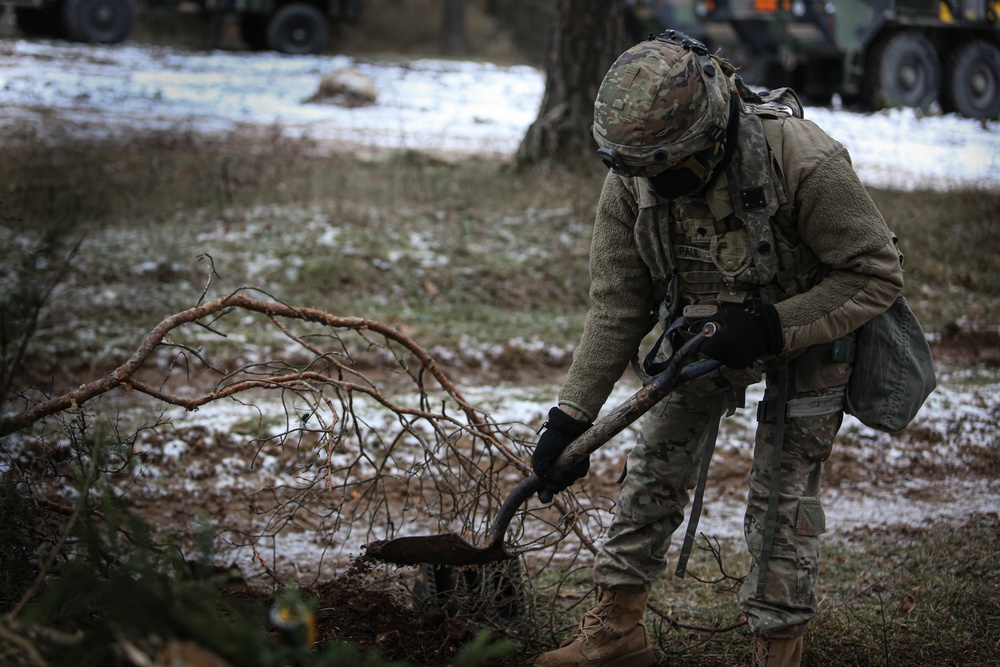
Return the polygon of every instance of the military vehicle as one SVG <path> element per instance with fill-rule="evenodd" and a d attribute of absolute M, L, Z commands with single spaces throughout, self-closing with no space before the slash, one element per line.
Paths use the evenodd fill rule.
<path fill-rule="evenodd" d="M 268 49 L 291 54 L 307 54 L 322 52 L 327 45 L 329 21 L 333 20 L 358 21 L 362 7 L 362 0 L 147 0 L 150 12 L 215 13 L 231 13 L 239 15 L 243 39 L 250 48 L 260 50 Z M 114 44 L 124 41 L 131 34 L 136 18 L 136 0 L 0 0 L 0 6 L 13 6 L 19 28 L 28 36 L 59 37 L 75 41 Z"/>
<path fill-rule="evenodd" d="M 634 3 L 633 11 L 668 28 L 668 6 L 693 35 L 741 67 L 745 82 L 768 88 L 790 85 L 812 103 L 827 103 L 835 93 L 846 102 L 861 101 L 875 108 L 902 106 L 928 108 L 937 103 L 945 111 L 955 111 L 967 117 L 994 119 L 1000 117 L 1000 0 L 649 0 Z"/>

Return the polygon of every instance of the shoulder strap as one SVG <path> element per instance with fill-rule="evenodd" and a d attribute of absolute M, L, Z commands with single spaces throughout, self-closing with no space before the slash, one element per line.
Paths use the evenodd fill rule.
<path fill-rule="evenodd" d="M 782 174 L 783 138 L 782 127 L 784 118 L 792 117 L 802 119 L 804 115 L 803 106 L 796 92 L 792 88 L 784 87 L 759 93 L 748 88 L 739 76 L 734 77 L 736 87 L 746 109 L 761 119 L 766 141 Z"/>
<path fill-rule="evenodd" d="M 777 164 L 778 169 L 781 174 L 785 174 L 782 162 L 783 156 L 783 129 L 784 119 L 766 119 L 762 119 L 762 124 L 766 142 L 773 158 Z"/>
<path fill-rule="evenodd" d="M 736 217 L 744 223 L 750 242 L 750 250 L 761 285 L 768 285 L 777 275 L 778 266 L 775 241 L 769 219 L 777 210 L 779 203 L 778 192 L 772 178 L 769 147 L 764 132 L 762 119 L 752 111 L 741 116 L 737 139 L 739 147 L 727 169 L 730 192 Z M 768 303 L 773 299 L 765 299 Z"/>

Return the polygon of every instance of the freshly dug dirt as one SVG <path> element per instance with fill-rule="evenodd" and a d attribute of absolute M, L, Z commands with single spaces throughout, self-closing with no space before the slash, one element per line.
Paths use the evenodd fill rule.
<path fill-rule="evenodd" d="M 419 666 L 438 667 L 451 663 L 463 647 L 475 637 L 478 629 L 461 619 L 452 617 L 443 609 L 427 611 L 416 610 L 397 594 L 370 586 L 367 577 L 373 563 L 363 556 L 354 561 L 351 568 L 341 577 L 319 585 L 307 593 L 318 598 L 315 616 L 319 649 L 334 641 L 350 642 L 366 653 L 377 651 L 383 658 Z M 504 660 L 490 663 L 496 667 L 512 666 L 517 663 Z"/>
<path fill-rule="evenodd" d="M 320 647 L 332 641 L 344 641 L 354 644 L 366 653 L 376 650 L 385 658 L 417 665 L 446 665 L 454 659 L 462 646 L 473 638 L 474 630 L 461 620 L 449 618 L 443 610 L 421 612 L 408 608 L 390 592 L 364 589 L 363 583 L 347 578 L 341 578 L 321 585 L 315 592 L 319 599 L 319 606 L 315 616 Z"/>

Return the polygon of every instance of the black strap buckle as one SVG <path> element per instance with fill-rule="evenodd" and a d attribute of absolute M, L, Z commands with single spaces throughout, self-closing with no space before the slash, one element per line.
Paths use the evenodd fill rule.
<path fill-rule="evenodd" d="M 774 423 L 778 421 L 777 401 L 773 399 L 766 399 L 758 402 L 757 415 L 757 421 L 760 423 Z M 786 417 L 781 421 L 788 421 Z M 787 404 L 786 406 L 786 414 L 787 416 Z"/>
<path fill-rule="evenodd" d="M 600 147 L 597 152 L 604 165 L 608 167 L 611 171 L 620 176 L 630 178 L 635 175 L 629 166 L 625 164 L 617 150 L 613 148 L 605 147 Z"/>

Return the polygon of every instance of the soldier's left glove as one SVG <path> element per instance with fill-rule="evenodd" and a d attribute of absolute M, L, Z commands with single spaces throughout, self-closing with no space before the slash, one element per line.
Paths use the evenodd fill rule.
<path fill-rule="evenodd" d="M 548 417 L 531 459 L 533 471 L 543 480 L 545 486 L 537 493 L 542 503 L 550 503 L 554 495 L 566 489 L 578 479 L 585 476 L 589 470 L 589 457 L 574 465 L 555 467 L 555 462 L 566 447 L 580 435 L 590 428 L 592 424 L 588 421 L 575 419 L 557 407 L 552 407 L 549 412 Z"/>
<path fill-rule="evenodd" d="M 706 320 L 717 322 L 720 326 L 718 333 L 704 341 L 699 351 L 733 369 L 746 369 L 763 356 L 780 353 L 784 345 L 780 319 L 773 305 L 767 304 L 750 311 L 733 308 L 724 308 Z"/>

